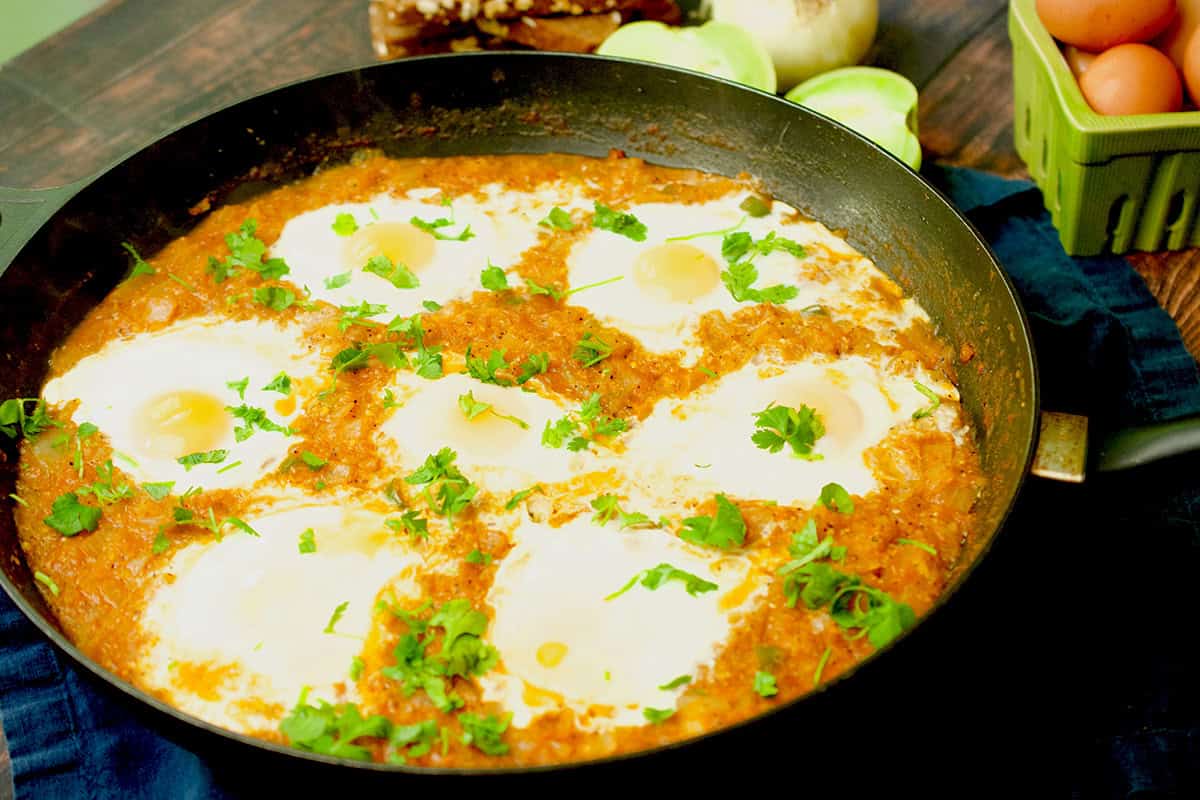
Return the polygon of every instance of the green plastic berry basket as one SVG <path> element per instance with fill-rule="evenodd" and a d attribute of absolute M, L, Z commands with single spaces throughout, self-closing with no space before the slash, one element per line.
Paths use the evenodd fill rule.
<path fill-rule="evenodd" d="M 1200 111 L 1118 117 L 1097 115 L 1087 104 L 1058 47 L 1037 16 L 1034 0 L 1011 0 L 1008 31 L 1013 45 L 1015 146 L 1041 190 L 1066 252 L 1073 255 L 1177 250 L 1200 245 Z"/>

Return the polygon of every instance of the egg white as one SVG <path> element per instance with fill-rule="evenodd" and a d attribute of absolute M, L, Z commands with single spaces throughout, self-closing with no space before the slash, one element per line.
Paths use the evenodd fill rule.
<path fill-rule="evenodd" d="M 363 301 L 386 305 L 390 314 L 411 314 L 420 311 L 425 300 L 444 303 L 480 290 L 480 273 L 489 263 L 506 268 L 515 264 L 523 252 L 537 241 L 540 230 L 536 223 L 549 209 L 543 196 L 509 192 L 488 192 L 481 201 L 469 196 L 455 199 L 449 207 L 430 199 L 440 193 L 433 188 L 412 189 L 403 196 L 380 195 L 369 202 L 333 204 L 301 214 L 288 221 L 276 242 L 270 247 L 270 256 L 285 259 L 291 270 L 288 280 L 309 287 L 313 297 L 339 305 L 356 305 Z M 407 225 L 414 216 L 426 221 L 453 218 L 453 224 L 438 230 L 447 236 L 457 236 L 470 224 L 472 237 L 464 241 L 438 240 L 426 232 L 413 233 L 433 250 L 429 262 L 413 269 L 420 283 L 416 288 L 401 289 L 377 274 L 363 271 L 364 264 L 347 253 L 348 237 L 337 234 L 332 227 L 339 214 L 352 214 L 360 230 L 370 226 L 399 223 Z M 331 288 L 325 281 L 348 272 L 352 275 L 347 285 Z"/>
<path fill-rule="evenodd" d="M 614 523 L 602 528 L 583 515 L 558 528 L 526 521 L 514 531 L 516 545 L 501 562 L 487 599 L 495 613 L 487 636 L 500 652 L 501 666 L 479 679 L 485 700 L 498 702 L 513 713 L 513 726 L 524 727 L 539 715 L 565 708 L 572 709 L 581 728 L 594 730 L 647 724 L 644 708 L 671 709 L 685 688 L 659 689 L 681 675 L 695 676 L 715 659 L 730 632 L 735 615 L 755 607 L 768 582 L 743 555 L 694 547 L 661 530 L 618 531 Z M 680 581 L 669 581 L 652 591 L 638 584 L 611 600 L 604 599 L 621 589 L 633 577 L 664 562 L 718 585 L 717 590 L 691 596 Z M 557 664 L 538 654 L 548 643 L 562 654 Z"/>
<path fill-rule="evenodd" d="M 536 482 L 553 483 L 568 480 L 594 462 L 593 454 L 543 447 L 541 437 L 546 423 L 567 414 L 567 407 L 559 402 L 520 388 L 485 384 L 462 373 L 452 373 L 432 381 L 401 371 L 392 387 L 399 406 L 381 426 L 381 446 L 391 451 L 391 460 L 409 470 L 416 470 L 428 456 L 447 446 L 457 453 L 456 465 L 473 482 L 489 492 L 500 494 L 521 490 Z M 477 402 L 490 404 L 497 412 L 520 419 L 528 425 L 527 429 L 487 412 L 469 421 L 459 406 L 458 398 L 469 391 Z"/>
<path fill-rule="evenodd" d="M 90 422 L 96 425 L 115 451 L 124 455 L 120 468 L 140 482 L 174 481 L 180 490 L 194 485 L 206 490 L 250 486 L 286 458 L 292 439 L 282 433 L 259 430 L 242 442 L 235 441 L 234 427 L 242 424 L 224 409 L 244 405 L 265 409 L 270 420 L 285 426 L 298 415 L 319 381 L 311 380 L 322 369 L 319 354 L 304 343 L 298 331 L 265 323 L 202 317 L 183 321 L 162 330 L 113 341 L 46 384 L 42 394 L 52 406 L 78 401 L 70 416 L 77 423 Z M 147 424 L 148 411 L 158 400 L 188 392 L 222 415 L 220 436 L 207 440 L 203 449 L 226 449 L 229 454 L 223 462 L 186 468 L 175 459 L 195 451 Z M 292 380 L 292 398 L 264 389 L 282 371 Z M 243 400 L 227 383 L 248 378 Z"/>
<path fill-rule="evenodd" d="M 415 598 L 420 594 L 412 577 L 421 560 L 402 537 L 384 526 L 385 515 L 364 509 L 345 496 L 320 503 L 293 501 L 245 520 L 261 535 L 257 537 L 241 532 L 226 535 L 221 541 L 197 541 L 177 551 L 164 570 L 164 578 L 150 596 L 139 624 L 149 643 L 136 667 L 147 686 L 167 692 L 174 706 L 231 730 L 247 732 L 275 727 L 279 717 L 262 704 L 289 709 L 304 686 L 312 688 L 313 696 L 354 700 L 358 693 L 348 674 L 352 659 L 360 653 L 370 626 L 376 597 L 385 587 L 396 596 Z M 227 672 L 208 698 L 185 690 L 176 680 L 180 664 L 207 665 Z M 299 535 L 310 527 L 314 531 L 315 553 L 299 553 Z M 324 632 L 337 606 L 348 603 L 332 634 Z"/>
<path fill-rule="evenodd" d="M 832 361 L 806 361 L 786 366 L 750 364 L 721 378 L 715 385 L 682 399 L 664 398 L 627 438 L 631 482 L 645 493 L 704 497 L 721 491 L 735 497 L 773 501 L 787 505 L 810 505 L 816 502 L 824 484 L 838 483 L 852 494 L 864 495 L 878 488 L 876 479 L 863 457 L 864 451 L 880 443 L 894 427 L 912 423 L 912 414 L 930 403 L 914 386 L 914 378 L 949 399 L 958 397 L 952 386 L 925 375 L 896 375 L 861 357 L 848 357 Z M 816 408 L 827 430 L 812 449 L 819 459 L 809 460 L 794 456 L 789 445 L 774 454 L 751 441 L 756 430 L 755 413 L 777 404 L 797 409 L 803 404 Z"/>

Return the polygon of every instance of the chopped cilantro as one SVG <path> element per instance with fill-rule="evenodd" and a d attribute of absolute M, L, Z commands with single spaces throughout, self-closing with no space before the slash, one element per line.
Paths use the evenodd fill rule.
<path fill-rule="evenodd" d="M 493 292 L 506 290 L 510 288 L 505 272 L 501 267 L 490 265 L 481 272 L 480 277 L 481 285 L 483 288 Z"/>
<path fill-rule="evenodd" d="M 596 202 L 594 206 L 593 227 L 626 237 L 637 242 L 645 241 L 648 229 L 633 214 L 617 212 L 601 202 Z"/>
<path fill-rule="evenodd" d="M 437 723 L 433 720 L 427 720 L 417 723 L 395 726 L 389 741 L 392 747 L 387 757 L 389 762 L 395 764 L 403 764 L 410 758 L 418 758 L 427 754 L 432 750 L 433 744 L 440 736 L 443 740 L 443 756 L 447 751 L 445 744 L 446 729 L 439 730 Z"/>
<path fill-rule="evenodd" d="M 465 712 L 458 715 L 458 720 L 463 729 L 461 740 L 464 745 L 471 745 L 488 755 L 497 756 L 506 754 L 509 750 L 509 745 L 502 741 L 502 736 L 508 726 L 512 716 L 511 712 L 502 718 L 490 714 L 487 719 L 469 712 Z"/>
<path fill-rule="evenodd" d="M 822 654 L 814 671 L 813 680 L 813 687 L 819 686 L 822 675 L 832 653 L 832 647 L 826 647 Z"/>
<path fill-rule="evenodd" d="M 266 249 L 266 244 L 255 236 L 257 224 L 254 220 L 248 219 L 242 224 L 237 232 L 226 234 L 225 241 L 230 253 L 223 261 L 209 256 L 207 271 L 212 273 L 217 284 L 223 282 L 243 268 L 256 272 L 265 280 L 277 279 L 290 272 L 288 265 L 282 259 L 274 258 L 263 261 Z"/>
<path fill-rule="evenodd" d="M 463 242 L 467 241 L 475 236 L 469 224 L 464 227 L 462 231 L 455 235 L 443 233 L 441 229 L 454 225 L 453 218 L 439 218 L 429 221 L 413 216 L 410 220 L 410 224 L 428 233 L 438 240 Z"/>
<path fill-rule="evenodd" d="M 337 606 L 333 612 L 327 624 L 323 630 L 323 633 L 330 634 L 334 634 L 336 625 L 341 619 L 348 607 L 350 601 L 344 601 Z"/>
<path fill-rule="evenodd" d="M 309 451 L 305 450 L 301 452 L 300 458 L 303 462 L 311 471 L 318 471 L 326 465 L 327 461 Z"/>
<path fill-rule="evenodd" d="M 285 372 L 280 372 L 274 379 L 262 388 L 262 391 L 270 391 L 277 392 L 286 396 L 291 394 L 291 378 Z"/>
<path fill-rule="evenodd" d="M 546 218 L 542 219 L 538 224 L 544 227 L 548 227 L 563 231 L 569 231 L 574 230 L 575 225 L 569 213 L 560 207 L 556 206 L 549 213 Z"/>
<path fill-rule="evenodd" d="M 316 552 L 315 532 L 313 528 L 308 528 L 299 534 L 298 549 L 299 554 L 308 554 Z"/>
<path fill-rule="evenodd" d="M 912 419 L 917 420 L 932 415 L 938 408 L 941 402 L 940 397 L 929 388 L 917 381 L 913 381 L 914 387 L 930 401 L 929 405 L 912 412 Z"/>
<path fill-rule="evenodd" d="M 439 711 L 448 712 L 463 705 L 463 699 L 448 689 L 447 682 L 456 677 L 468 677 L 484 674 L 497 664 L 499 656 L 495 648 L 483 641 L 482 637 L 488 626 L 488 616 L 472 608 L 468 599 L 457 599 L 446 603 L 428 617 L 420 616 L 428 607 L 429 603 L 414 612 L 393 608 L 393 613 L 408 625 L 409 631 L 400 638 L 393 652 L 396 663 L 380 670 L 381 674 L 400 683 L 405 696 L 411 697 L 418 690 L 424 690 Z M 435 654 L 428 653 L 428 647 L 435 641 L 436 633 L 431 629 L 440 627 L 444 631 L 440 646 Z"/>
<path fill-rule="evenodd" d="M 399 519 L 385 519 L 385 524 L 389 529 L 399 532 L 406 532 L 413 539 L 423 539 L 428 537 L 428 521 L 420 516 L 417 511 L 411 509 L 404 512 Z"/>
<path fill-rule="evenodd" d="M 671 717 L 676 713 L 676 709 L 657 709 L 650 707 L 643 707 L 643 715 L 646 720 L 653 724 L 661 724 Z"/>
<path fill-rule="evenodd" d="M 497 377 L 497 372 L 508 371 L 510 367 L 504 356 L 504 352 L 500 350 L 492 350 L 487 360 L 472 356 L 470 346 L 468 346 L 465 357 L 467 372 L 470 376 L 482 382 L 507 387 L 513 385 L 513 381 L 502 377 Z"/>
<path fill-rule="evenodd" d="M 39 398 L 18 398 L 7 400 L 0 404 L 0 432 L 13 440 L 21 436 L 30 438 L 39 434 L 48 427 L 61 427 L 60 423 L 53 420 L 48 415 L 45 402 Z M 32 412 L 26 411 L 26 403 L 35 403 Z"/>
<path fill-rule="evenodd" d="M 29 503 L 15 493 L 9 493 L 7 496 L 15 502 L 24 507 L 28 507 Z"/>
<path fill-rule="evenodd" d="M 319 754 L 364 761 L 372 761 L 372 751 L 367 747 L 355 744 L 357 740 L 365 738 L 387 738 L 392 732 L 392 726 L 389 720 L 381 715 L 374 715 L 364 719 L 356 706 L 348 703 L 335 706 L 321 700 L 319 707 L 307 704 L 307 687 L 301 694 L 296 706 L 281 720 L 279 729 L 290 745 L 298 749 Z"/>
<path fill-rule="evenodd" d="M 377 275 L 390 283 L 398 289 L 414 289 L 420 286 L 419 278 L 405 265 L 397 262 L 394 265 L 388 257 L 380 255 L 371 258 L 363 268 L 364 272 Z"/>
<path fill-rule="evenodd" d="M 621 529 L 646 525 L 657 526 L 646 514 L 640 512 L 626 513 L 620 508 L 618 496 L 611 494 L 601 494 L 591 501 L 591 506 L 596 512 L 593 517 L 593 522 L 602 526 L 613 519 L 619 519 Z"/>
<path fill-rule="evenodd" d="M 432 300 L 426 300 L 422 302 L 422 307 L 431 312 L 435 312 L 439 310 L 443 307 L 442 304 Z"/>
<path fill-rule="evenodd" d="M 466 562 L 477 565 L 487 565 L 491 563 L 493 559 L 493 555 L 483 553 L 477 548 L 471 551 L 466 557 Z"/>
<path fill-rule="evenodd" d="M 854 503 L 848 492 L 840 485 L 836 483 L 829 483 L 822 488 L 819 497 L 819 502 L 831 510 L 835 510 L 844 514 L 852 513 L 854 509 Z"/>
<path fill-rule="evenodd" d="M 582 363 L 585 368 L 591 367 L 610 357 L 612 353 L 612 346 L 590 332 L 586 332 L 577 344 L 573 353 L 573 358 Z"/>
<path fill-rule="evenodd" d="M 625 420 L 600 414 L 600 393 L 592 393 L 579 410 L 553 422 L 547 421 L 542 434 L 542 445 L 557 449 L 566 445 L 567 449 L 573 452 L 589 449 L 591 443 L 597 441 L 597 437 L 609 437 L 617 435 L 628 428 Z"/>
<path fill-rule="evenodd" d="M 324 285 L 326 289 L 332 290 L 344 287 L 350 283 L 352 279 L 352 272 L 348 272 L 337 274 L 324 279 Z"/>
<path fill-rule="evenodd" d="M 53 579 L 41 571 L 34 571 L 34 577 L 36 581 L 45 585 L 52 595 L 56 597 L 60 594 L 60 589 Z"/>
<path fill-rule="evenodd" d="M 769 200 L 765 200 L 758 195 L 752 194 L 746 197 L 738 207 L 751 217 L 760 218 L 769 215 L 771 210 L 771 204 Z"/>
<path fill-rule="evenodd" d="M 45 524 L 67 537 L 74 536 L 83 531 L 92 531 L 96 529 L 102 514 L 99 508 L 80 503 L 77 493 L 67 492 L 55 499 L 51 508 L 51 514 L 44 519 Z"/>
<path fill-rule="evenodd" d="M 293 436 L 293 431 L 288 426 L 282 425 L 271 420 L 264 409 L 243 404 L 235 407 L 227 405 L 226 409 L 236 419 L 241 420 L 242 424 L 234 429 L 235 440 L 240 443 L 251 437 L 257 429 L 267 432 L 276 432 L 286 436 Z"/>
<path fill-rule="evenodd" d="M 749 233 L 738 231 L 724 236 L 722 243 L 722 255 L 730 267 L 721 273 L 721 279 L 735 301 L 780 304 L 790 301 L 798 295 L 798 289 L 793 286 L 778 285 L 760 289 L 752 287 L 758 278 L 758 271 L 752 262 L 757 255 L 766 255 L 777 250 L 783 250 L 797 257 L 803 257 L 805 252 L 802 246 L 792 240 L 781 237 L 772 232 L 757 242 Z"/>
<path fill-rule="evenodd" d="M 778 692 L 775 675 L 761 670 L 756 672 L 753 682 L 753 690 L 763 698 L 769 698 L 775 696 Z"/>
<path fill-rule="evenodd" d="M 156 270 L 147 262 L 143 259 L 133 245 L 125 241 L 121 246 L 133 257 L 133 264 L 125 280 L 129 280 L 140 275 L 152 275 L 156 274 Z"/>
<path fill-rule="evenodd" d="M 517 492 L 509 498 L 505 505 L 505 510 L 513 510 L 525 499 L 535 492 L 541 492 L 543 488 L 539 485 L 535 485 L 526 489 Z"/>
<path fill-rule="evenodd" d="M 903 538 L 896 538 L 896 543 L 901 545 L 912 546 L 922 550 L 932 555 L 937 556 L 938 552 L 936 548 L 924 542 Z"/>
<path fill-rule="evenodd" d="M 656 590 L 665 583 L 673 580 L 683 582 L 688 595 L 694 596 L 719 589 L 718 585 L 666 563 L 661 563 L 655 567 L 642 571 L 629 580 L 624 586 L 603 599 L 610 601 L 624 594 L 639 583 L 644 587 L 651 590 Z"/>
<path fill-rule="evenodd" d="M 615 283 L 624 279 L 624 275 L 617 275 L 617 276 L 572 288 L 564 293 L 562 297 L 569 297 L 579 292 Z"/>
<path fill-rule="evenodd" d="M 253 292 L 253 301 L 259 304 L 276 311 L 281 311 L 285 310 L 295 303 L 296 297 L 292 291 L 281 287 L 270 286 L 256 288 Z"/>
<path fill-rule="evenodd" d="M 528 424 L 517 417 L 500 413 L 490 404 L 477 401 L 474 397 L 473 392 L 469 392 L 458 397 L 458 404 L 461 411 L 468 419 L 472 420 L 484 413 L 490 413 L 496 417 L 512 423 L 523 429 L 528 429 Z"/>
<path fill-rule="evenodd" d="M 521 365 L 521 373 L 515 382 L 519 385 L 523 385 L 536 375 L 543 374 L 548 370 L 549 364 L 549 357 L 548 353 L 538 353 L 530 354 Z"/>
<path fill-rule="evenodd" d="M 370 317 L 379 315 L 388 312 L 388 307 L 383 304 L 373 304 L 363 300 L 360 304 L 338 306 L 342 313 L 338 324 L 339 330 L 344 331 L 353 325 L 358 325 L 366 327 L 378 326 L 382 324 L 369 319 Z"/>
<path fill-rule="evenodd" d="M 561 300 L 563 296 L 562 292 L 553 285 L 542 285 L 528 278 L 523 278 L 524 282 L 528 290 L 531 295 L 544 295 L 549 297 L 555 301 Z"/>
<path fill-rule="evenodd" d="M 360 656 L 354 656 L 351 660 L 351 665 L 348 673 L 351 680 L 358 681 L 361 677 L 366 664 Z"/>
<path fill-rule="evenodd" d="M 248 387 L 249 379 L 250 378 L 246 377 L 236 381 L 230 381 L 226 382 L 226 387 L 237 392 L 240 399 L 244 399 L 244 393 Z"/>
<path fill-rule="evenodd" d="M 679 676 L 664 684 L 658 686 L 658 689 L 665 691 L 677 688 L 690 683 L 692 679 L 690 675 L 685 674 Z"/>
<path fill-rule="evenodd" d="M 452 528 L 455 515 L 462 512 L 470 503 L 478 492 L 478 487 L 469 481 L 454 464 L 458 454 L 448 447 L 440 450 L 437 454 L 429 455 L 422 467 L 405 477 L 405 482 L 411 485 L 424 485 L 423 495 L 430 507 L 446 518 Z"/>
<path fill-rule="evenodd" d="M 441 377 L 443 373 L 443 363 L 440 346 L 428 347 L 425 343 L 425 332 L 420 314 L 415 314 L 410 317 L 397 317 L 388 324 L 388 331 L 400 334 L 410 340 L 411 345 L 417 352 L 417 356 L 413 365 L 414 371 L 418 376 L 428 379 L 436 379 Z"/>
<path fill-rule="evenodd" d="M 177 462 L 185 467 L 185 471 L 189 471 L 194 467 L 200 464 L 218 464 L 224 462 L 228 455 L 228 451 L 220 449 L 204 452 L 198 452 L 190 454 L 177 458 Z"/>
<path fill-rule="evenodd" d="M 160 501 L 170 495 L 175 485 L 173 480 L 168 482 L 150 482 L 141 484 L 141 488 L 155 501 Z"/>
<path fill-rule="evenodd" d="M 821 460 L 823 456 L 813 453 L 813 447 L 816 441 L 824 435 L 825 427 L 816 410 L 804 404 L 797 409 L 784 406 L 770 405 L 761 411 L 754 413 L 756 429 L 751 438 L 757 447 L 773 453 L 779 452 L 786 444 L 790 446 L 793 455 L 808 460 Z"/>
<path fill-rule="evenodd" d="M 90 485 L 81 487 L 76 491 L 81 495 L 94 495 L 101 504 L 109 504 L 132 497 L 134 492 L 133 488 L 127 484 L 116 485 L 113 474 L 114 466 L 112 460 L 108 460 L 96 468 L 97 481 Z"/>
<path fill-rule="evenodd" d="M 733 546 L 741 546 L 745 541 L 746 527 L 740 510 L 724 494 L 717 494 L 715 498 L 717 509 L 715 517 L 698 516 L 685 519 L 679 535 L 683 540 L 698 544 L 727 549 Z"/>
<path fill-rule="evenodd" d="M 260 537 L 260 534 L 252 527 L 247 523 L 239 518 L 235 517 L 227 517 L 221 525 L 229 524 L 251 536 Z"/>
<path fill-rule="evenodd" d="M 165 531 L 160 529 L 157 534 L 152 544 L 151 549 L 152 554 L 157 555 L 164 553 L 170 546 L 170 539 L 166 536 Z"/>
<path fill-rule="evenodd" d="M 358 225 L 356 219 L 351 213 L 337 213 L 334 221 L 331 226 L 332 230 L 339 236 L 350 236 L 358 230 Z"/>

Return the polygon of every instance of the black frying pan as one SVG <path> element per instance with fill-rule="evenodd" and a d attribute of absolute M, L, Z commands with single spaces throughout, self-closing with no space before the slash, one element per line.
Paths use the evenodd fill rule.
<path fill-rule="evenodd" d="M 346 160 L 359 148 L 376 147 L 393 156 L 563 152 L 600 156 L 615 147 L 659 164 L 758 177 L 775 196 L 848 235 L 848 240 L 920 301 L 952 348 L 969 345 L 976 356 L 958 370 L 963 406 L 973 419 L 987 484 L 978 502 L 980 529 L 935 612 L 949 601 L 982 558 L 1008 514 L 1031 462 L 1037 426 L 1038 383 L 1028 327 L 1015 292 L 982 239 L 935 189 L 872 143 L 821 117 L 778 98 L 694 73 L 614 59 L 537 53 L 505 53 L 418 58 L 304 81 L 228 107 L 163 138 L 98 175 L 70 186 L 42 191 L 0 190 L 0 341 L 3 345 L 0 398 L 37 395 L 51 350 L 123 278 L 128 263 L 119 243 L 129 240 L 148 256 L 201 219 L 191 209 L 206 199 L 214 206 L 239 200 L 307 175 L 319 166 Z M 233 734 L 184 715 L 101 669 L 65 639 L 42 600 L 22 555 L 11 513 L 0 514 L 0 583 L 31 621 L 74 660 L 131 698 L 162 713 L 157 722 L 214 744 L 213 733 L 290 759 L 323 761 L 369 770 L 405 769 L 325 758 Z M 738 727 L 743 735 L 853 705 L 872 675 L 883 677 L 925 626 L 814 693 Z M 6 444 L 0 469 L 0 496 L 14 490 L 16 450 Z M 733 740 L 728 734 L 705 737 L 710 753 Z"/>

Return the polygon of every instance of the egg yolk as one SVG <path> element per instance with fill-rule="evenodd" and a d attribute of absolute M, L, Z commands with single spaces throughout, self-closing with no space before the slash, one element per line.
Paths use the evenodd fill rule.
<path fill-rule="evenodd" d="M 232 429 L 232 419 L 226 410 L 223 402 L 209 394 L 190 390 L 181 390 L 160 395 L 144 404 L 135 417 L 134 429 L 144 451 L 160 457 L 175 458 L 192 453 L 213 450 L 225 440 Z"/>
<path fill-rule="evenodd" d="M 798 409 L 802 405 L 807 405 L 815 410 L 825 429 L 824 435 L 817 440 L 814 450 L 818 453 L 849 449 L 861 434 L 864 426 L 864 417 L 861 407 L 850 394 L 828 384 L 814 383 L 804 383 L 790 388 L 782 402 Z"/>
<path fill-rule="evenodd" d="M 536 652 L 536 658 L 539 664 L 547 668 L 553 668 L 559 665 L 565 657 L 568 651 L 568 647 L 563 643 L 555 641 L 549 641 L 542 644 Z"/>
<path fill-rule="evenodd" d="M 710 256 L 694 246 L 683 242 L 667 242 L 643 252 L 635 262 L 633 276 L 637 285 L 646 293 L 669 302 L 690 302 L 709 293 L 718 285 L 720 268 Z"/>
<path fill-rule="evenodd" d="M 434 254 L 435 240 L 431 235 L 405 222 L 379 222 L 362 227 L 346 240 L 343 255 L 344 264 L 351 269 L 360 269 L 373 258 L 381 255 L 386 257 L 394 264 L 402 264 L 415 272 L 419 271 L 431 262 Z"/>

